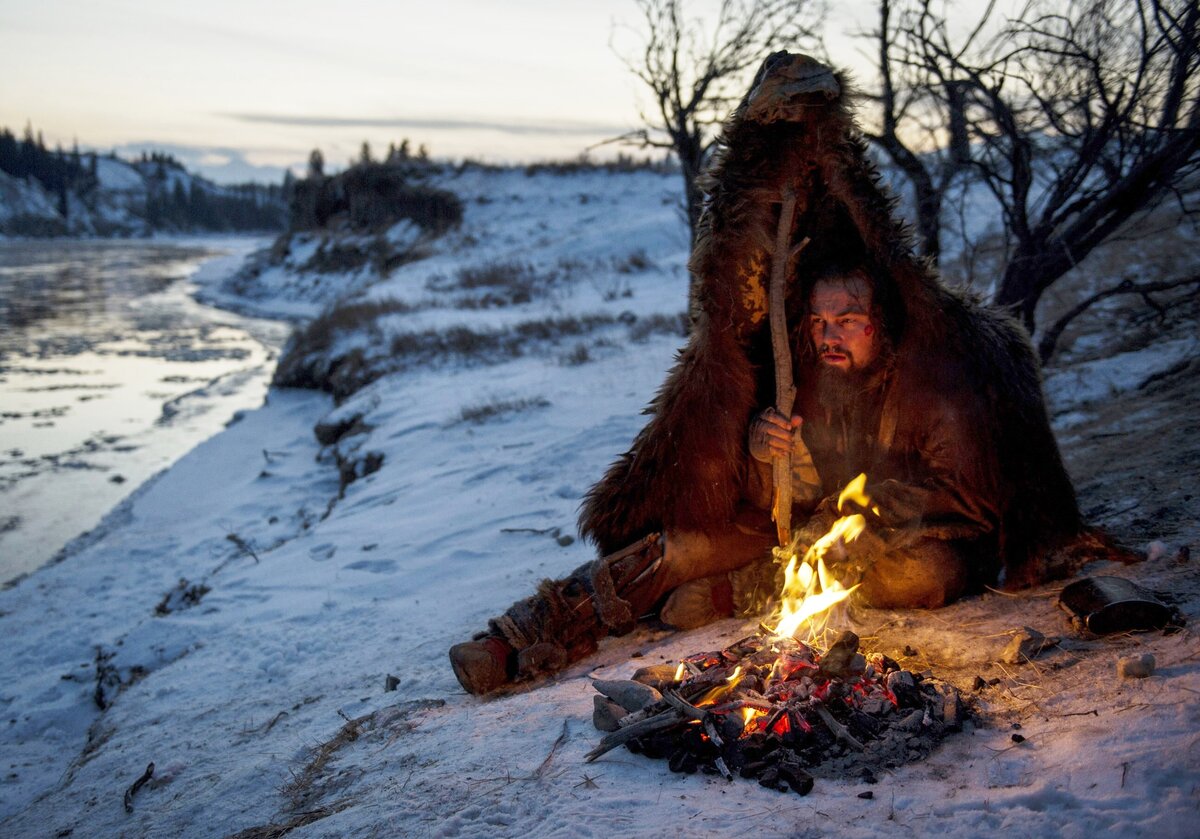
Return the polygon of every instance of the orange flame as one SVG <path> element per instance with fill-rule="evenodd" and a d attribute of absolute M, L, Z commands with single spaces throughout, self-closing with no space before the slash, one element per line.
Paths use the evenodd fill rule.
<path fill-rule="evenodd" d="M 828 532 L 812 544 L 801 561 L 794 552 L 776 549 L 777 556 L 790 556 L 785 571 L 780 619 L 772 631 L 777 635 L 795 637 L 803 629 L 807 629 L 807 638 L 811 639 L 823 629 L 828 610 L 849 596 L 857 587 L 844 588 L 827 569 L 824 560 L 827 553 L 838 544 L 853 542 L 866 528 L 866 521 L 862 514 L 856 513 L 838 518 Z M 838 497 L 838 511 L 842 511 L 846 502 L 851 501 L 865 508 L 870 507 L 870 497 L 865 493 L 866 475 L 861 473 L 847 485 Z"/>

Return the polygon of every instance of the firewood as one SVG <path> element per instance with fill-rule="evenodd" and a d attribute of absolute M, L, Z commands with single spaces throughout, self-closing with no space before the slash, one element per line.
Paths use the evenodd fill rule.
<path fill-rule="evenodd" d="M 687 718 L 676 710 L 672 709 L 656 716 L 625 727 L 602 738 L 599 744 L 585 756 L 585 762 L 591 762 L 609 751 L 630 741 L 653 733 L 681 725 L 686 723 Z"/>
<path fill-rule="evenodd" d="M 662 694 L 662 699 L 672 706 L 681 714 L 693 720 L 702 721 L 707 716 L 707 712 L 697 708 L 682 698 L 675 691 L 668 690 Z"/>
<path fill-rule="evenodd" d="M 865 746 L 850 734 L 842 724 L 838 722 L 824 705 L 814 702 L 812 707 L 820 718 L 834 735 L 843 742 L 856 750 L 861 751 L 865 750 Z"/>

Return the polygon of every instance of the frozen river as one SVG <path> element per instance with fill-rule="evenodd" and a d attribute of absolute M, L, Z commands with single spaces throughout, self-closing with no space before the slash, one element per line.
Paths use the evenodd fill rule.
<path fill-rule="evenodd" d="M 225 425 L 236 411 L 261 404 L 287 325 L 259 320 L 202 305 L 192 298 L 197 282 L 211 282 L 235 268 L 243 256 L 265 242 L 251 239 L 190 239 L 174 241 L 40 241 L 0 242 L 0 585 L 39 567 L 75 537 L 95 526 L 125 495 Z"/>

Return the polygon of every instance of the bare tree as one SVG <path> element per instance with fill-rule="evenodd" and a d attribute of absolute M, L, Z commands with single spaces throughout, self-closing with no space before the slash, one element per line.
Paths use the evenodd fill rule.
<path fill-rule="evenodd" d="M 671 149 L 678 158 L 685 184 L 686 213 L 693 240 L 704 200 L 695 182 L 708 160 L 718 127 L 742 96 L 754 70 L 770 51 L 812 42 L 813 29 L 822 16 L 817 0 L 721 0 L 713 16 L 706 21 L 687 16 L 682 0 L 635 0 L 642 16 L 641 49 L 635 53 L 623 53 L 613 46 L 632 73 L 645 84 L 653 96 L 653 112 L 640 114 L 645 126 L 614 140 L 647 148 Z"/>
<path fill-rule="evenodd" d="M 952 185 L 968 167 L 971 155 L 964 108 L 965 89 L 958 79 L 939 74 L 939 67 L 912 60 L 902 49 L 912 47 L 907 41 L 899 41 L 892 0 L 879 0 L 879 29 L 864 34 L 877 44 L 878 90 L 862 94 L 876 103 L 875 124 L 864 129 L 864 135 L 881 149 L 908 180 L 913 191 L 913 206 L 920 252 L 936 264 L 941 254 L 941 221 L 944 202 Z M 990 7 L 958 49 L 960 54 L 970 50 L 986 26 L 991 15 Z"/>
<path fill-rule="evenodd" d="M 969 167 L 997 201 L 1004 221 L 1006 264 L 993 299 L 1014 309 L 1033 333 L 1037 303 L 1048 288 L 1133 217 L 1175 194 L 1189 211 L 1181 188 L 1200 166 L 1200 7 L 1192 0 L 1033 0 L 985 39 L 979 36 L 992 11 L 989 5 L 980 24 L 965 37 L 953 38 L 941 5 L 929 0 L 906 2 L 886 47 L 888 21 L 896 6 L 883 0 L 882 68 L 899 65 L 917 84 L 910 89 L 892 91 L 893 104 L 888 105 L 885 75 L 881 145 L 888 149 L 888 109 L 903 118 L 907 103 L 940 96 L 923 114 L 942 114 L 941 130 L 949 142 L 948 160 Z M 1040 347 L 1044 359 L 1052 353 L 1059 326 Z"/>

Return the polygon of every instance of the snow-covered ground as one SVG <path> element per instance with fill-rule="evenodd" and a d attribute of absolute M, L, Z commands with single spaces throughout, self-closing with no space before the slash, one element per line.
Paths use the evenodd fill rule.
<path fill-rule="evenodd" d="M 616 751 L 589 765 L 582 758 L 596 743 L 589 676 L 626 677 L 639 666 L 725 645 L 750 631 L 738 620 L 683 634 L 641 628 L 547 683 L 488 701 L 465 695 L 453 677 L 445 652 L 548 576 L 560 576 L 593 555 L 587 545 L 570 541 L 579 498 L 630 441 L 682 338 L 670 325 L 685 299 L 687 235 L 677 209 L 677 175 L 586 173 L 570 177 L 470 170 L 446 182 L 468 205 L 462 229 L 428 245 L 431 254 L 373 285 L 353 279 L 372 316 L 330 339 L 327 352 L 389 371 L 336 405 L 323 393 L 282 389 L 131 496 L 63 559 L 0 594 L 0 836 L 446 836 L 877 835 L 935 830 L 953 835 L 1193 837 L 1200 809 L 1200 645 L 1192 631 L 1086 640 L 1072 636 L 1048 586 L 1017 597 L 990 593 L 937 612 L 863 612 L 852 619 L 866 646 L 950 679 L 973 697 L 980 717 L 927 760 L 883 775 L 876 784 L 821 778 L 808 798 L 774 792 L 750 782 L 671 774 L 664 763 Z M 1083 504 L 1109 503 L 1102 477 L 1126 461 L 1086 459 L 1088 441 L 1139 430 L 1095 431 L 1113 406 L 1177 397 L 1161 390 L 1189 350 L 1171 343 L 1171 352 L 1109 360 L 1110 386 L 1098 393 L 1065 378 L 1057 411 L 1072 418 L 1075 445 L 1066 452 L 1078 481 L 1101 482 Z M 1189 472 L 1164 546 L 1140 567 L 1105 569 L 1175 593 L 1192 624 L 1200 614 L 1200 580 L 1174 549 L 1200 540 Z M 327 302 L 301 274 L 268 274 L 253 305 L 295 315 Z M 998 663 L 1009 632 L 1024 624 L 1064 638 L 1057 649 L 1021 668 Z M 539 292 L 526 303 L 507 286 L 471 284 L 460 271 L 505 265 Z M 1146 680 L 1119 680 L 1114 659 L 1137 652 L 1157 656 L 1158 673 Z M 124 808 L 123 795 L 153 761 L 153 775 Z M 436 346 L 413 336 L 456 335 Z M 1182 463 L 1159 462 L 1146 468 L 1179 471 Z M 975 675 L 998 684 L 972 692 Z M 1140 497 L 1140 514 L 1162 509 Z M 1173 456 L 1194 464 L 1195 447 Z"/>

